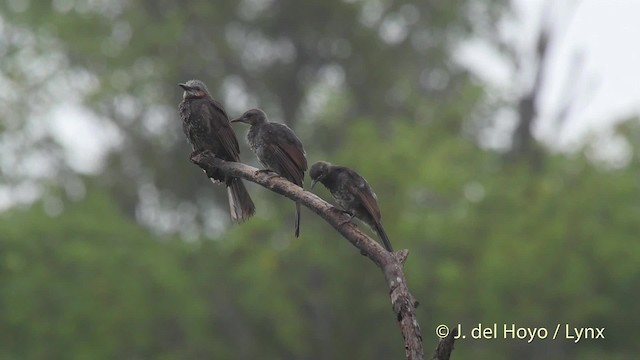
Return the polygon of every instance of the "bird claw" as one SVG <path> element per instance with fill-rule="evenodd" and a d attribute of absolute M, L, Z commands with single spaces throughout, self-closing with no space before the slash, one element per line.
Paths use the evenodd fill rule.
<path fill-rule="evenodd" d="M 200 161 L 202 157 L 206 156 L 211 157 L 215 157 L 215 154 L 210 150 L 206 149 L 204 150 L 195 150 L 191 152 L 190 156 L 190 160 L 196 164 Z"/>
<path fill-rule="evenodd" d="M 270 169 L 260 169 L 256 171 L 255 174 L 258 175 L 262 173 L 267 174 L 269 174 L 268 179 L 272 179 L 271 178 L 280 176 L 279 174 L 274 171 Z"/>
<path fill-rule="evenodd" d="M 195 150 L 191 152 L 190 156 L 190 160 L 195 163 L 196 158 L 200 156 L 202 153 L 202 151 L 196 150 Z"/>
<path fill-rule="evenodd" d="M 352 214 L 344 210 L 340 209 L 335 209 L 337 210 L 343 214 L 350 216 L 345 220 L 339 223 L 339 226 L 342 226 L 348 223 L 351 223 L 352 220 L 355 216 L 355 214 Z"/>
<path fill-rule="evenodd" d="M 215 158 L 215 154 L 211 151 L 207 149 L 203 150 L 195 150 L 191 152 L 190 157 L 191 162 L 201 167 L 207 176 L 209 178 L 214 179 L 213 175 L 210 171 L 209 167 L 208 167 L 201 165 L 202 162 L 204 157 L 210 157 Z"/>

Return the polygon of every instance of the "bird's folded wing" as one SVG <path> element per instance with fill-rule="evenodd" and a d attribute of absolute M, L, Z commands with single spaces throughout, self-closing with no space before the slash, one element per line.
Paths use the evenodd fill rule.
<path fill-rule="evenodd" d="M 307 169 L 307 162 L 303 146 L 299 139 L 298 139 L 290 128 L 283 124 L 273 123 L 276 128 L 281 128 L 274 132 L 277 134 L 277 138 L 271 149 L 283 166 L 284 170 L 289 174 L 281 174 L 286 177 L 293 180 L 297 185 L 302 186 L 303 184 L 304 173 Z"/>
<path fill-rule="evenodd" d="M 302 149 L 294 144 L 290 143 L 284 143 L 280 142 L 271 146 L 272 153 L 278 158 L 278 162 L 283 165 L 283 170 L 287 172 L 287 174 L 281 174 L 301 187 L 303 184 L 304 172 L 307 166 L 305 155 Z"/>
<path fill-rule="evenodd" d="M 233 129 L 232 129 L 227 115 L 223 108 L 216 102 L 212 101 L 213 102 L 207 102 L 205 106 L 202 107 L 202 115 L 204 118 L 209 120 L 204 122 L 207 124 L 209 132 L 212 136 L 216 137 L 231 158 L 236 161 L 239 161 L 239 145 Z"/>
<path fill-rule="evenodd" d="M 234 132 L 232 128 L 228 124 L 219 128 L 216 134 L 223 145 L 225 149 L 232 157 L 236 161 L 240 161 L 239 154 L 239 145 Z"/>
<path fill-rule="evenodd" d="M 357 198 L 367 211 L 376 221 L 380 221 L 381 217 L 380 211 L 377 202 L 375 193 L 373 191 L 365 180 L 359 176 L 358 177 L 349 182 L 350 192 Z"/>

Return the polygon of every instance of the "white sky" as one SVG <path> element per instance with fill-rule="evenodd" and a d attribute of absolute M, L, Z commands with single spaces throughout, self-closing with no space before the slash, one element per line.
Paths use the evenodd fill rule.
<path fill-rule="evenodd" d="M 514 0 L 517 16 L 516 21 L 505 27 L 508 37 L 518 44 L 518 49 L 532 59 L 538 29 L 545 20 L 550 22 L 556 34 L 555 41 L 550 48 L 550 60 L 544 80 L 542 94 L 538 104 L 538 110 L 541 118 L 535 133 L 558 148 L 571 148 L 591 132 L 602 132 L 609 129 L 615 120 L 640 113 L 640 22 L 638 18 L 640 11 L 640 0 L 559 0 L 555 1 L 533 0 Z M 480 42 L 474 42 L 462 49 L 463 63 L 473 70 L 477 75 L 503 93 L 518 92 L 529 88 L 532 80 L 531 66 L 525 66 L 517 73 Z M 574 91 L 575 106 L 570 112 L 565 125 L 560 132 L 551 125 L 567 94 L 567 82 Z M 570 72 L 575 66 L 576 55 L 582 57 L 582 66 L 575 81 L 568 82 Z M 548 3 L 552 5 L 551 11 L 543 12 Z"/>
<path fill-rule="evenodd" d="M 576 136 L 583 136 L 587 130 L 597 130 L 610 125 L 612 121 L 633 114 L 638 114 L 640 109 L 640 37 L 640 22 L 637 17 L 640 13 L 640 0 L 587 0 L 577 2 L 573 15 L 558 16 L 560 19 L 570 17 L 568 26 L 559 27 L 564 34 L 554 48 L 552 62 L 547 75 L 550 81 L 545 89 L 541 105 L 542 115 L 557 107 L 565 87 L 564 81 L 573 63 L 574 56 L 580 52 L 584 60 L 583 71 L 575 85 L 578 90 L 578 97 L 582 96 L 584 100 L 578 100 L 579 107 L 572 112 L 561 140 L 574 140 Z M 538 1 L 518 0 L 527 6 Z"/>
<path fill-rule="evenodd" d="M 595 159 L 605 159 L 612 166 L 626 165 L 629 155 L 629 144 L 609 135 L 614 120 L 640 115 L 640 0 L 512 0 L 515 5 L 517 17 L 503 28 L 504 34 L 514 43 L 525 58 L 532 58 L 534 41 L 543 16 L 548 17 L 559 35 L 549 51 L 551 56 L 538 108 L 540 119 L 534 133 L 554 148 L 571 150 L 591 133 L 604 134 L 596 143 Z M 115 128 L 110 128 L 81 106 L 79 96 L 69 96 L 65 96 L 54 111 L 49 111 L 43 121 L 57 138 L 65 145 L 71 166 L 82 172 L 96 172 L 107 149 L 119 144 L 119 136 Z M 457 53 L 457 59 L 502 95 L 517 96 L 531 85 L 531 64 L 526 64 L 517 72 L 481 41 L 470 41 Z M 583 57 L 583 70 L 573 85 L 577 91 L 577 107 L 570 112 L 566 124 L 559 131 L 551 125 L 560 106 L 566 86 L 566 80 L 577 52 Z M 0 188 L 0 211 L 19 200 L 19 194 L 38 194 L 33 189 L 20 192 Z M 510 114 L 498 114 L 498 119 L 508 126 Z M 548 4 L 552 4 L 552 11 L 545 13 L 541 10 Z"/>
<path fill-rule="evenodd" d="M 585 119 L 595 119 L 623 115 L 629 112 L 637 113 L 640 109 L 638 100 L 640 99 L 640 42 L 640 22 L 637 17 L 640 13 L 640 0 L 591 0 L 582 2 L 571 25 L 568 30 L 562 46 L 557 49 L 555 66 L 551 69 L 551 77 L 561 77 L 567 66 L 572 52 L 583 49 L 585 53 L 587 71 L 596 81 L 599 87 L 598 92 L 593 101 L 583 110 Z M 549 90 L 547 99 L 557 97 L 557 89 Z"/>
<path fill-rule="evenodd" d="M 606 131 L 615 120 L 640 113 L 640 7 L 640 0 L 559 0 L 555 1 L 531 0 L 514 0 L 518 15 L 515 22 L 506 27 L 507 34 L 525 54 L 532 54 L 532 46 L 543 15 L 547 16 L 560 35 L 550 49 L 551 60 L 538 109 L 542 119 L 535 133 L 560 148 L 571 147 L 591 131 Z M 82 171 L 96 170 L 97 158 L 101 157 L 104 148 L 115 141 L 113 136 L 100 140 L 83 134 L 100 133 L 100 127 L 81 109 L 71 103 L 63 103 L 55 113 L 51 130 L 67 145 L 73 166 Z M 524 90 L 531 79 L 526 67 L 517 75 L 499 58 L 480 43 L 473 43 L 462 49 L 462 61 L 479 76 L 499 90 L 506 93 Z M 583 70 L 575 83 L 578 100 L 560 133 L 550 125 L 550 120 L 558 110 L 567 77 L 577 52 L 583 57 Z M 553 7 L 551 13 L 543 13 L 542 8 L 550 2 Z"/>

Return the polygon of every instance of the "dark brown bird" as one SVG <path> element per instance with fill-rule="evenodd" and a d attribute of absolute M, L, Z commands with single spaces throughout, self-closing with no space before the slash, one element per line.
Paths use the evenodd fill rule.
<path fill-rule="evenodd" d="M 230 125 L 229 119 L 222 105 L 211 97 L 205 84 L 198 80 L 191 80 L 178 85 L 184 89 L 183 99 L 179 106 L 179 111 L 183 126 L 183 130 L 195 153 L 209 149 L 218 158 L 227 161 L 239 162 L 239 145 L 233 130 Z M 209 175 L 213 183 L 223 183 L 227 186 L 231 217 L 233 221 L 240 222 L 252 216 L 255 212 L 255 207 L 241 179 L 237 178 L 227 178 L 222 172 L 215 171 Z"/>
<path fill-rule="evenodd" d="M 364 178 L 353 170 L 347 167 L 333 165 L 327 162 L 321 161 L 312 165 L 309 174 L 312 180 L 312 189 L 317 182 L 321 182 L 330 192 L 341 208 L 350 215 L 349 221 L 355 216 L 373 229 L 378 234 L 387 250 L 393 253 L 393 249 L 381 222 L 381 214 L 377 202 L 377 197 L 373 190 Z"/>
<path fill-rule="evenodd" d="M 250 128 L 247 134 L 247 139 L 250 147 L 264 167 L 266 171 L 272 171 L 285 178 L 298 186 L 303 187 L 304 179 L 304 174 L 307 169 L 307 163 L 303 146 L 301 142 L 290 128 L 283 124 L 268 121 L 267 115 L 261 109 L 251 109 L 238 118 L 231 121 L 249 124 Z M 295 236 L 298 237 L 300 229 L 300 203 L 296 201 L 295 226 Z"/>

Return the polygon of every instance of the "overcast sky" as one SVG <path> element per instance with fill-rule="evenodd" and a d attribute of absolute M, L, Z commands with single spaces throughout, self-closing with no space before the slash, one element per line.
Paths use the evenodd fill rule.
<path fill-rule="evenodd" d="M 565 35 L 555 50 L 553 65 L 549 72 L 552 79 L 559 79 L 567 72 L 573 52 L 580 51 L 584 53 L 587 86 L 591 83 L 596 91 L 592 97 L 593 101 L 589 102 L 585 107 L 575 114 L 574 127 L 595 126 L 604 119 L 619 118 L 632 113 L 637 114 L 640 109 L 640 41 L 640 22 L 637 17 L 640 13 L 640 0 L 586 0 L 579 3 L 569 25 L 564 31 Z M 543 107 L 548 106 L 556 99 L 560 97 L 561 87 L 558 81 L 552 81 L 546 92 Z M 539 1 L 518 0 L 527 6 Z"/>
<path fill-rule="evenodd" d="M 541 121 L 535 133 L 560 148 L 570 148 L 591 131 L 605 132 L 616 119 L 636 114 L 640 111 L 640 31 L 640 0 L 559 0 L 555 1 L 531 0 L 514 0 L 517 17 L 503 29 L 521 51 L 530 53 L 543 17 L 551 22 L 559 35 L 550 50 L 551 60 L 538 109 L 541 116 Z M 96 133 L 97 128 L 77 104 L 69 102 L 61 105 L 55 113 L 51 128 L 63 142 L 68 145 L 72 163 L 80 170 L 92 171 L 106 144 L 114 140 L 113 134 L 101 142 L 89 135 Z M 478 41 L 463 49 L 465 64 L 476 72 L 478 76 L 499 90 L 506 92 L 522 91 L 531 77 L 526 72 L 526 68 L 517 73 Z M 576 89 L 577 105 L 570 114 L 561 132 L 550 126 L 551 120 L 558 109 L 566 87 L 567 75 L 573 66 L 576 54 L 581 54 L 583 61 L 583 70 L 577 80 L 570 84 Z M 624 146 L 607 139 L 608 148 L 614 153 L 624 150 Z M 552 5 L 552 12 L 541 11 L 548 4 Z"/>
<path fill-rule="evenodd" d="M 542 97 L 537 105 L 540 117 L 535 133 L 557 149 L 572 149 L 589 135 L 606 133 L 617 120 L 640 113 L 640 60 L 640 23 L 637 19 L 640 12 L 640 0 L 560 0 L 554 1 L 532 0 L 515 0 L 516 18 L 503 28 L 507 37 L 517 44 L 519 51 L 532 59 L 537 33 L 543 23 L 548 20 L 554 30 L 554 41 L 550 47 L 550 61 L 543 82 Z M 496 89 L 508 93 L 512 93 L 528 89 L 532 80 L 531 67 L 524 66 L 517 72 L 480 42 L 472 42 L 463 52 L 464 63 L 486 82 L 494 85 Z M 567 95 L 575 101 L 564 126 L 558 131 L 553 120 Z M 623 143 L 605 135 L 602 140 L 607 144 L 599 147 L 613 157 L 619 156 L 626 148 Z M 581 69 L 573 80 L 569 75 L 574 68 Z M 582 66 L 576 67 L 576 57 L 582 58 Z M 545 11 L 550 4 L 551 10 Z"/>

